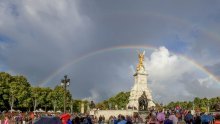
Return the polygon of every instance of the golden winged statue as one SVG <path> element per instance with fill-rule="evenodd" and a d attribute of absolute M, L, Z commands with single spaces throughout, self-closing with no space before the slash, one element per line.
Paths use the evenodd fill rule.
<path fill-rule="evenodd" d="M 139 62 L 136 69 L 138 71 L 142 68 L 144 68 L 144 63 L 143 65 L 145 52 L 144 50 L 143 53 L 141 53 L 138 51 L 137 50 L 138 54 Z"/>

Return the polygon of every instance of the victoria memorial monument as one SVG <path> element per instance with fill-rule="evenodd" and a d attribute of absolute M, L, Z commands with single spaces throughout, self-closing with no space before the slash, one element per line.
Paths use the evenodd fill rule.
<path fill-rule="evenodd" d="M 153 107 L 156 105 L 153 102 L 151 92 L 148 88 L 147 83 L 148 76 L 147 71 L 145 65 L 144 59 L 145 51 L 142 53 L 138 52 L 139 63 L 138 64 L 136 68 L 136 73 L 134 75 L 134 85 L 131 90 L 130 93 L 129 102 L 127 106 L 128 109 L 138 110 L 147 109 L 151 107 Z M 144 104 L 147 106 L 142 106 L 139 104 Z M 144 107 L 146 108 L 141 108 Z"/>
<path fill-rule="evenodd" d="M 139 61 L 136 67 L 136 71 L 134 75 L 134 84 L 130 92 L 129 102 L 127 105 L 126 109 L 122 110 L 92 110 L 91 109 L 90 114 L 94 115 L 98 117 L 101 115 L 102 115 L 108 118 L 109 117 L 112 115 L 114 115 L 116 116 L 120 114 L 125 115 L 132 115 L 136 112 L 140 112 L 141 111 L 146 113 L 150 107 L 155 107 L 155 105 L 152 98 L 151 92 L 147 85 L 148 83 L 147 78 L 148 80 L 148 74 L 145 66 L 145 64 L 146 66 L 144 57 L 145 55 L 145 51 L 142 53 L 138 52 L 138 57 Z"/>

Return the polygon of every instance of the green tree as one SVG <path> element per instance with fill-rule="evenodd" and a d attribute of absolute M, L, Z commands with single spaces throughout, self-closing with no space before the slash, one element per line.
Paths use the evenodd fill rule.
<path fill-rule="evenodd" d="M 41 88 L 39 87 L 31 87 L 31 97 L 33 104 L 34 111 L 36 111 L 36 110 L 38 106 L 42 101 L 40 100 L 42 100 L 41 93 Z"/>
<path fill-rule="evenodd" d="M 61 110 L 62 108 L 63 110 L 64 105 L 63 107 L 64 103 L 64 92 L 65 92 L 63 87 L 61 86 L 56 86 L 48 95 L 48 101 L 49 99 L 52 104 L 54 110 L 55 112 L 57 108 Z M 66 96 L 67 106 L 70 106 L 72 102 L 71 103 L 72 97 L 69 91 L 67 89 Z M 70 110 L 70 107 L 69 108 Z"/>
<path fill-rule="evenodd" d="M 82 100 L 73 100 L 73 112 L 80 112 L 81 106 L 81 104 Z"/>
<path fill-rule="evenodd" d="M 97 104 L 96 107 L 103 110 L 110 109 L 116 109 L 116 105 L 118 109 L 125 109 L 127 104 L 128 104 L 129 100 L 130 92 L 119 92 L 118 94 L 112 97 Z"/>
<path fill-rule="evenodd" d="M 9 109 L 9 105 L 11 110 L 14 107 L 19 108 L 23 108 L 27 107 L 27 104 L 25 104 L 29 101 L 27 99 L 30 94 L 29 90 L 30 86 L 29 82 L 27 80 L 24 76 L 11 76 L 10 74 L 3 72 L 1 72 L 0 75 L 0 89 L 1 87 L 0 94 L 0 108 L 7 109 Z M 16 101 L 16 105 L 15 103 Z"/>
<path fill-rule="evenodd" d="M 26 78 L 23 76 L 13 76 L 13 79 L 9 87 L 10 87 L 10 95 L 12 99 L 14 97 L 17 101 L 18 102 L 16 106 L 14 107 L 21 108 L 30 108 L 30 85 Z"/>
<path fill-rule="evenodd" d="M 201 106 L 200 101 L 201 101 L 199 97 L 195 97 L 194 100 L 194 104 L 197 109 L 197 107 L 200 108 Z"/>
<path fill-rule="evenodd" d="M 193 107 L 193 102 L 189 101 L 187 105 L 187 109 L 190 110 L 191 109 L 192 111 Z"/>
<path fill-rule="evenodd" d="M 9 74 L 4 72 L 0 72 L 0 109 L 3 110 L 8 110 L 10 106 L 9 101 L 8 103 L 9 99 L 9 85 L 12 79 L 12 76 Z"/>
<path fill-rule="evenodd" d="M 16 82 L 12 82 L 11 84 L 10 82 L 9 89 L 9 99 L 10 109 L 12 110 L 14 106 L 14 103 L 17 98 L 18 92 L 17 88 L 18 86 Z"/>
<path fill-rule="evenodd" d="M 53 90 L 47 87 L 45 88 L 41 88 L 41 93 L 42 91 L 41 98 L 42 99 L 40 103 L 40 107 L 45 109 L 46 112 L 47 110 L 47 108 L 52 108 L 51 100 L 50 99 L 49 95 L 52 91 Z"/>

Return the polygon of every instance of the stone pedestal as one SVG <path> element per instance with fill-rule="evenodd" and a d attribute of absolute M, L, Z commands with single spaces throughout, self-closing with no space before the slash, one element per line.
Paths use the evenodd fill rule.
<path fill-rule="evenodd" d="M 144 67 L 143 69 L 139 71 L 134 74 L 134 85 L 131 90 L 129 100 L 129 102 L 127 106 L 128 109 L 133 109 L 138 110 L 138 105 L 139 107 L 138 100 L 141 96 L 143 93 L 144 92 L 147 97 L 148 101 L 148 108 L 153 107 L 156 105 L 153 102 L 151 92 L 148 88 L 147 83 L 147 78 L 148 74 L 147 74 L 145 69 L 144 71 Z"/>
<path fill-rule="evenodd" d="M 138 113 L 140 117 L 141 119 L 142 117 L 143 122 L 146 122 L 146 119 L 149 114 L 149 111 L 138 111 Z"/>

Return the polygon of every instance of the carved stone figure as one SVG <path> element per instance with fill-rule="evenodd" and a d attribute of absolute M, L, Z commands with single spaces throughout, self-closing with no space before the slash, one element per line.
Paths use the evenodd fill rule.
<path fill-rule="evenodd" d="M 145 90 L 139 99 L 138 98 L 139 107 L 139 111 L 146 111 L 148 108 L 148 101 L 147 97 L 145 93 Z"/>
<path fill-rule="evenodd" d="M 90 108 L 93 109 L 95 108 L 95 104 L 92 100 L 91 103 L 89 105 Z"/>

